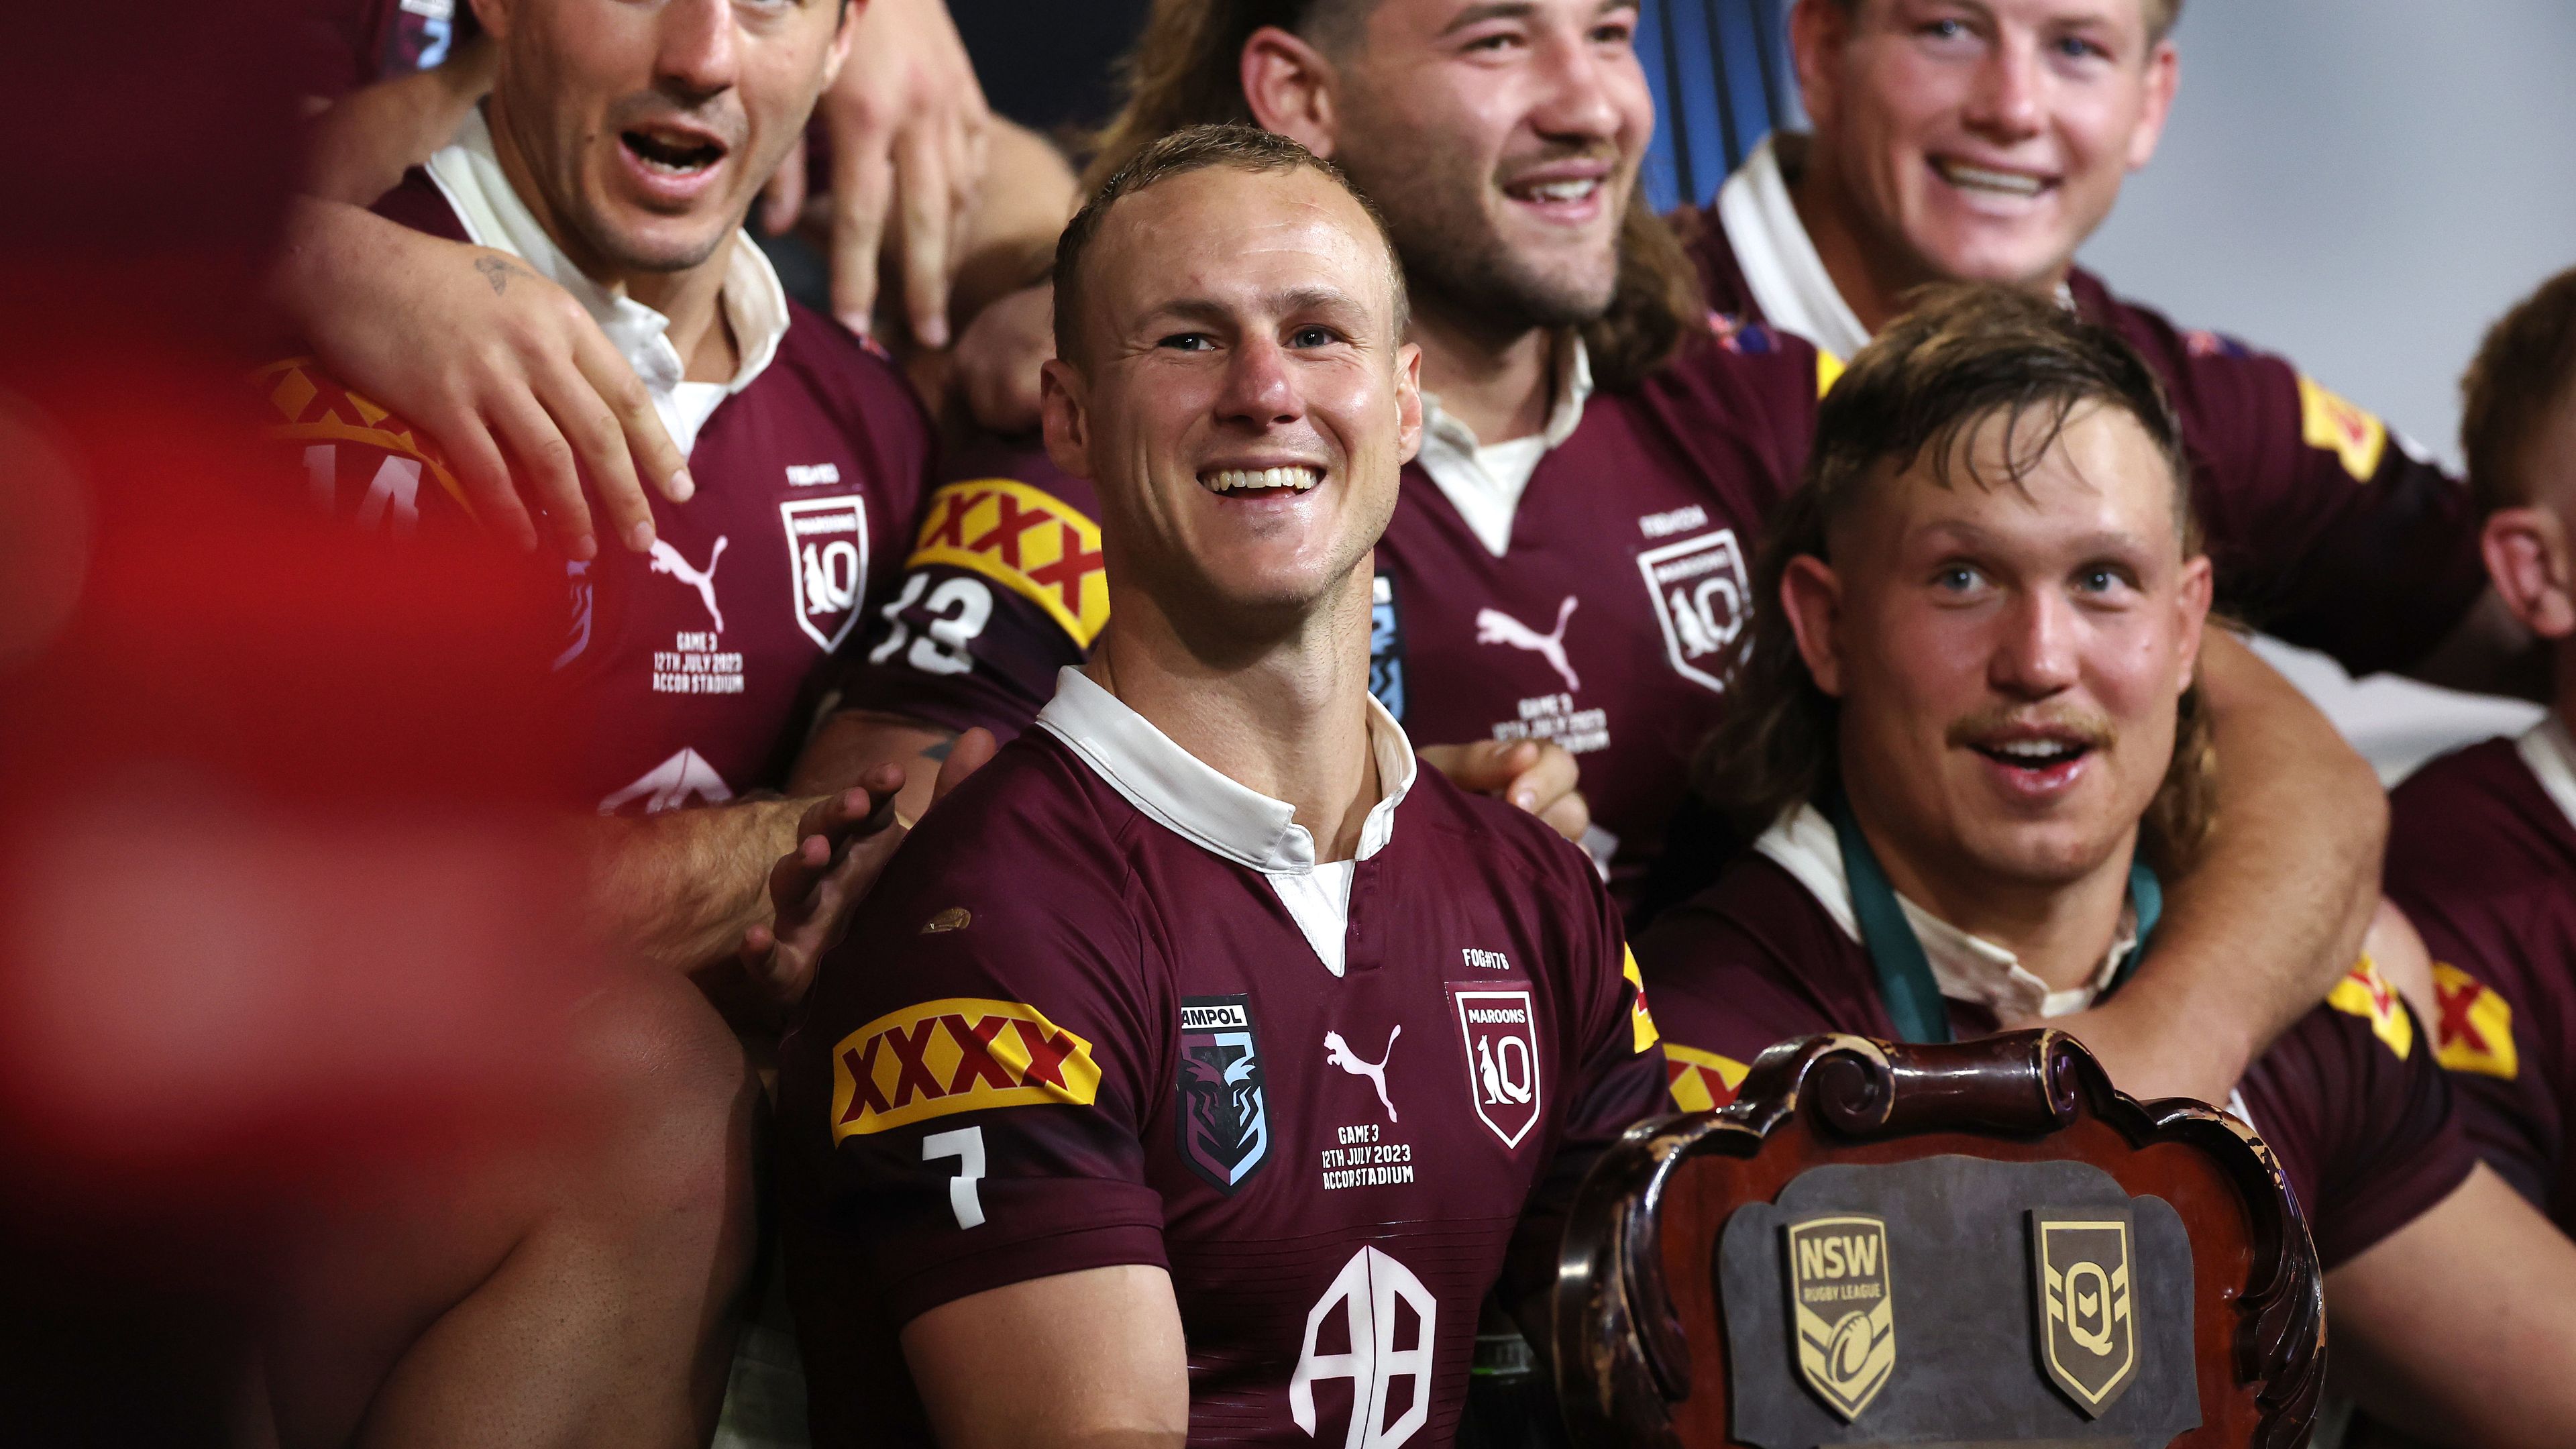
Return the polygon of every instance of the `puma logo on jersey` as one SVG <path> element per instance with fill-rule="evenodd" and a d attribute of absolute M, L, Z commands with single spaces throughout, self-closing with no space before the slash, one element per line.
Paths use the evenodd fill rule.
<path fill-rule="evenodd" d="M 713 578 L 728 541 L 727 537 L 719 536 L 712 549 L 708 563 L 703 570 L 693 567 L 668 540 L 656 538 L 651 547 L 649 567 L 652 572 L 670 575 L 696 590 L 712 619 L 716 633 L 722 633 L 725 627 L 722 612 L 717 602 Z"/>
<path fill-rule="evenodd" d="M 693 749 L 683 748 L 623 789 L 600 800 L 599 813 L 610 816 L 640 800 L 645 814 L 658 813 L 693 803 L 718 804 L 732 800 L 733 793 L 718 771 Z"/>
<path fill-rule="evenodd" d="M 1512 616 L 1490 607 L 1479 610 L 1475 618 L 1476 640 L 1479 644 L 1504 644 L 1514 648 L 1540 654 L 1564 680 L 1569 692 L 1579 692 L 1581 685 L 1564 649 L 1564 641 L 1571 615 L 1580 603 L 1578 597 L 1569 594 L 1561 603 L 1553 633 L 1541 634 Z"/>
<path fill-rule="evenodd" d="M 1399 1023 L 1390 1034 L 1385 1051 L 1378 1062 L 1370 1063 L 1358 1057 L 1338 1032 L 1328 1031 L 1324 1038 L 1327 1063 L 1348 1073 L 1371 1081 L 1391 1123 L 1400 1122 L 1400 1118 L 1391 1101 L 1384 1075 L 1394 1042 L 1401 1034 L 1402 1027 Z"/>

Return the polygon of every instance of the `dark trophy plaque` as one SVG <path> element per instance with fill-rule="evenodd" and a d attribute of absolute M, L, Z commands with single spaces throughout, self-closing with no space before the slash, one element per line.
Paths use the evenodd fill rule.
<path fill-rule="evenodd" d="M 2163 1445 L 2201 1423 L 2193 1362 L 2192 1253 L 2182 1221 L 2162 1198 L 2129 1195 L 2103 1170 L 2081 1162 L 2006 1162 L 1950 1155 L 1892 1164 L 1815 1166 L 1791 1181 L 1774 1202 L 1742 1205 L 1723 1227 L 1716 1274 L 1731 1376 L 1731 1438 L 1764 1449 L 1968 1442 Z"/>

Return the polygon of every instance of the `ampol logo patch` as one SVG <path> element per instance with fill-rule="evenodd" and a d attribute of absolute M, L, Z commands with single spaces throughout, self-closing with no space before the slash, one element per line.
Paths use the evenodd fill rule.
<path fill-rule="evenodd" d="M 1448 990 L 1459 1022 L 1472 1102 L 1479 1118 L 1509 1147 L 1515 1147 L 1538 1121 L 1543 1107 L 1543 1083 L 1533 995 L 1528 989 L 1480 989 L 1472 984 L 1448 983 Z"/>
<path fill-rule="evenodd" d="M 987 999 L 957 998 L 928 1001 L 878 1018 L 845 1037 L 834 1048 L 833 1134 L 835 1142 L 960 1112 L 999 1107 L 1056 1103 L 1087 1105 L 1095 1101 L 1102 1074 L 1086 1039 L 1057 1026 L 1030 1004 Z"/>
<path fill-rule="evenodd" d="M 1229 1194 L 1268 1160 L 1268 1134 L 1264 1078 L 1247 995 L 1184 997 L 1181 1014 L 1181 1053 L 1177 1089 L 1179 1150 L 1184 1161 L 1208 1183 Z"/>
<path fill-rule="evenodd" d="M 779 504 L 795 595 L 792 601 L 800 629 L 826 652 L 836 649 L 857 621 L 865 591 L 868 562 L 868 536 L 863 498 L 854 496 L 793 500 Z"/>
<path fill-rule="evenodd" d="M 1684 676 L 1714 691 L 1723 691 L 1723 654 L 1745 624 L 1748 583 L 1741 550 L 1733 529 L 1720 530 L 1639 553 L 1636 561 L 1653 602 L 1672 666 Z"/>

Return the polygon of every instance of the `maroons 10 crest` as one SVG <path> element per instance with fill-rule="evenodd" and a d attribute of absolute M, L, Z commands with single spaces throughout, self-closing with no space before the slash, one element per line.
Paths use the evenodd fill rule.
<path fill-rule="evenodd" d="M 2033 1272 L 2041 1334 L 2041 1358 L 2050 1378 L 2086 1416 L 2098 1418 L 2137 1378 L 2138 1350 L 2130 1247 L 2133 1237 L 2128 1213 L 2104 1209 L 2036 1210 L 2031 1211 Z"/>
<path fill-rule="evenodd" d="M 1471 1101 L 1478 1116 L 1509 1148 L 1517 1146 L 1539 1119 L 1543 1104 L 1543 1087 L 1533 994 L 1527 989 L 1477 989 L 1452 983 L 1449 989 L 1462 1035 Z"/>
<path fill-rule="evenodd" d="M 1671 664 L 1679 674 L 1714 691 L 1724 692 L 1723 657 L 1745 624 L 1749 588 L 1741 550 L 1733 529 L 1723 529 L 1639 553 L 1637 563 L 1655 607 Z"/>
<path fill-rule="evenodd" d="M 1854 1421 L 1869 1405 L 1891 1377 L 1897 1352 L 1885 1221 L 1862 1214 L 1808 1218 L 1787 1225 L 1784 1262 L 1791 1304 L 1798 1368 L 1809 1388 L 1840 1418 Z"/>
<path fill-rule="evenodd" d="M 1247 995 L 1184 997 L 1181 1012 L 1180 1066 L 1177 1087 L 1178 1148 L 1184 1161 L 1215 1188 L 1230 1194 L 1267 1160 L 1268 1138 L 1264 1079 Z"/>
<path fill-rule="evenodd" d="M 866 589 L 869 538 L 863 498 L 852 496 L 796 500 L 779 503 L 789 560 L 795 617 L 801 630 L 826 652 L 836 649 L 855 624 Z"/>

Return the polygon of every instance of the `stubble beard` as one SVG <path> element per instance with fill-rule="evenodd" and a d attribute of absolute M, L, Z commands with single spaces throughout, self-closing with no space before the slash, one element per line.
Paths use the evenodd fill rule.
<path fill-rule="evenodd" d="M 1531 264 L 1500 235 L 1484 205 L 1490 187 L 1486 177 L 1420 163 L 1428 158 L 1414 154 L 1382 177 L 1350 156 L 1343 163 L 1388 220 L 1417 310 L 1430 310 L 1500 335 L 1576 327 L 1597 320 L 1607 311 L 1617 286 L 1616 233 L 1594 276 L 1572 276 Z"/>

